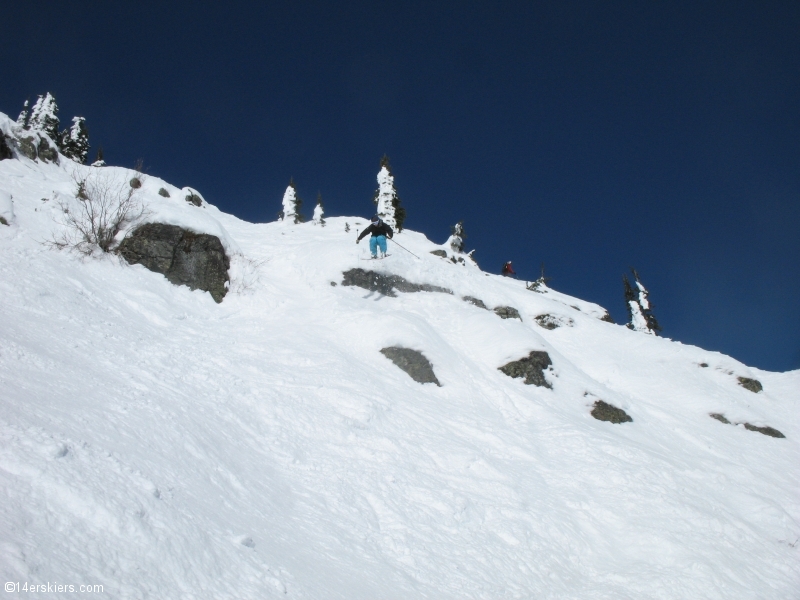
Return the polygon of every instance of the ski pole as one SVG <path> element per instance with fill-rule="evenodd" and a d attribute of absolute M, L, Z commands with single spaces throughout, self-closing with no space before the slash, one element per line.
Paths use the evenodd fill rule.
<path fill-rule="evenodd" d="M 392 242 L 400 247 L 413 256 L 419 259 L 419 257 L 401 245 L 395 241 L 394 242 L 393 238 L 389 238 Z"/>

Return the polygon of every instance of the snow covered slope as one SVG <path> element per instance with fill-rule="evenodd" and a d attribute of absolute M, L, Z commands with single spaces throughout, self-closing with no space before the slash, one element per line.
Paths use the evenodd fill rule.
<path fill-rule="evenodd" d="M 164 277 L 110 255 L 87 259 L 42 245 L 58 230 L 57 198 L 74 201 L 73 169 L 89 170 L 63 158 L 60 166 L 18 159 L 0 161 L 0 197 L 13 197 L 13 221 L 0 229 L 0 575 L 8 582 L 102 585 L 108 598 L 797 598 L 800 587 L 800 372 L 768 374 L 724 356 L 601 321 L 602 307 L 554 292 L 533 293 L 520 283 L 430 255 L 437 246 L 412 230 L 396 237 L 417 259 L 390 242 L 391 257 L 379 262 L 364 261 L 366 246 L 353 244 L 364 218 L 328 218 L 328 226 L 245 223 L 212 207 L 187 204 L 181 191 L 151 176 L 142 188 L 152 221 L 161 219 L 220 236 L 233 257 L 231 290 L 220 305 L 204 292 L 173 286 Z M 451 289 L 454 293 L 398 293 L 396 298 L 341 284 L 344 270 L 371 269 Z M 507 377 L 497 368 L 533 350 L 547 350 L 553 362 L 548 389 Z M 417 384 L 378 351 L 394 344 L 419 350 L 430 360 L 442 386 Z M 634 421 L 615 425 L 591 418 L 592 405 L 598 398 L 625 410 Z M 505 319 L 460 299 L 467 294 L 495 306 L 514 306 L 523 320 Z M 742 422 L 779 429 L 783 440 L 744 429 Z M 758 379 L 764 386 L 758 395 L 739 386 L 737 376 Z M 564 325 L 548 331 L 533 318 L 551 314 Z M 107 166 L 103 171 L 126 180 L 133 173 Z M 709 418 L 710 413 L 723 413 L 732 425 Z"/>

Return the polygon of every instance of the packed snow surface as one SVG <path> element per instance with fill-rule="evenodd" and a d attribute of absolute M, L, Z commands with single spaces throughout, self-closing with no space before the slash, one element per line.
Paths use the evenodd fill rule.
<path fill-rule="evenodd" d="M 105 598 L 605 598 L 622 599 L 797 598 L 800 587 L 800 372 L 770 373 L 751 368 L 729 357 L 601 321 L 602 307 L 552 291 L 529 292 L 523 283 L 429 254 L 440 247 L 411 230 L 395 236 L 415 257 L 390 242 L 390 258 L 372 263 L 354 237 L 368 222 L 362 218 L 329 217 L 326 225 L 248 224 L 213 207 L 188 204 L 181 190 L 150 176 L 141 189 L 149 220 L 164 220 L 221 237 L 232 258 L 230 292 L 218 306 L 208 293 L 174 286 L 162 276 L 108 254 L 88 259 L 43 245 L 60 227 L 56 199 L 75 196 L 74 172 L 131 178 L 128 169 L 83 167 L 62 157 L 61 167 L 20 158 L 0 161 L 0 198 L 13 198 L 13 223 L 0 226 L 0 570 L 6 582 L 102 585 Z M 453 290 L 449 293 L 398 293 L 396 298 L 341 284 L 343 271 L 369 269 Z M 441 386 L 417 383 L 379 352 L 390 345 L 420 350 L 431 362 Z M 545 376 L 553 389 L 523 384 L 497 368 L 542 349 L 554 363 Z M 620 425 L 596 420 L 589 414 L 598 399 L 625 410 L 634 420 Z M 778 428 L 786 437 L 777 439 L 743 428 L 742 423 Z M 737 377 L 757 378 L 764 388 L 758 395 L 740 386 Z M 516 307 L 522 319 L 501 319 L 491 308 Z M 563 326 L 546 330 L 533 319 L 546 313 Z M 464 301 L 463 295 L 481 299 L 490 311 Z M 730 425 L 708 417 L 724 413 Z"/>

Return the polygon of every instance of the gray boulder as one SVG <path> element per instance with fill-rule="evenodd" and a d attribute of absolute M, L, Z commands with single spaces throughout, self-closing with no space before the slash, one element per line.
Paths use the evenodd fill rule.
<path fill-rule="evenodd" d="M 423 291 L 453 294 L 451 290 L 442 287 L 426 284 L 418 284 L 410 282 L 397 275 L 391 275 L 355 268 L 343 273 L 342 286 L 354 286 L 377 292 L 390 297 L 396 297 L 395 291 L 410 293 Z"/>
<path fill-rule="evenodd" d="M 488 310 L 488 308 L 483 301 L 477 298 L 470 296 L 464 296 L 462 299 L 467 302 L 476 306 L 483 309 Z"/>
<path fill-rule="evenodd" d="M 499 306 L 494 309 L 494 312 L 499 316 L 504 319 L 514 318 L 522 320 L 520 315 L 518 311 L 514 308 L 509 306 Z"/>
<path fill-rule="evenodd" d="M 549 330 L 553 330 L 562 326 L 572 327 L 574 324 L 574 320 L 567 317 L 556 316 L 551 314 L 543 314 L 535 317 L 534 320 L 542 327 Z"/>
<path fill-rule="evenodd" d="M 763 389 L 763 387 L 759 380 L 743 377 L 737 377 L 740 386 L 752 392 L 757 393 L 761 392 Z"/>
<path fill-rule="evenodd" d="M 432 254 L 443 258 L 447 258 L 448 256 L 446 251 L 442 249 L 436 249 L 438 250 L 433 250 L 429 252 Z"/>
<path fill-rule="evenodd" d="M 398 367 L 405 372 L 415 381 L 419 383 L 434 383 L 441 388 L 441 385 L 436 377 L 431 364 L 421 352 L 407 348 L 397 347 L 387 347 L 379 351 L 388 358 Z"/>
<path fill-rule="evenodd" d="M 18 139 L 17 142 L 18 149 L 21 154 L 31 160 L 36 160 L 37 156 L 36 141 L 33 136 L 26 136 Z"/>
<path fill-rule="evenodd" d="M 518 360 L 510 362 L 505 365 L 497 368 L 507 375 L 513 378 L 525 377 L 524 383 L 527 385 L 534 385 L 547 388 L 552 390 L 552 385 L 544 378 L 544 372 L 552 363 L 548 353 L 544 351 L 531 351 L 528 356 Z"/>
<path fill-rule="evenodd" d="M 59 163 L 58 151 L 56 147 L 50 143 L 48 139 L 44 136 L 40 136 L 39 142 L 37 147 L 38 153 L 38 157 L 45 162 L 52 162 L 56 164 Z"/>
<path fill-rule="evenodd" d="M 0 132 L 0 160 L 10 159 L 14 157 L 13 153 L 9 145 L 5 136 Z"/>
<path fill-rule="evenodd" d="M 597 400 L 594 404 L 593 410 L 591 412 L 591 416 L 598 420 L 610 422 L 616 424 L 633 421 L 633 419 L 623 410 L 607 403 L 601 400 Z"/>
<path fill-rule="evenodd" d="M 158 223 L 150 223 L 141 226 L 123 240 L 118 251 L 129 264 L 141 264 L 150 270 L 164 275 L 174 285 L 186 285 L 191 289 L 200 289 L 209 292 L 217 303 L 221 302 L 227 292 L 226 283 L 229 279 L 228 272 L 230 262 L 219 239 L 215 236 L 207 234 L 198 234 L 177 226 Z"/>

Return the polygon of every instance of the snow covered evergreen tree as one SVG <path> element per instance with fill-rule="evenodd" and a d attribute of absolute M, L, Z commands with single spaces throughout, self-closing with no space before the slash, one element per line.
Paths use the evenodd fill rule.
<path fill-rule="evenodd" d="M 90 147 L 88 140 L 88 130 L 85 125 L 85 118 L 76 116 L 72 118 L 73 124 L 70 128 L 61 132 L 59 140 L 59 148 L 64 155 L 81 164 L 85 162 Z"/>
<path fill-rule="evenodd" d="M 641 282 L 636 270 L 632 268 L 636 290 L 632 287 L 626 275 L 623 275 L 624 293 L 629 315 L 629 322 L 627 327 L 633 330 L 653 335 L 657 335 L 661 328 L 656 318 L 652 312 L 652 307 L 649 300 L 649 293 Z"/>
<path fill-rule="evenodd" d="M 28 129 L 29 127 L 30 112 L 29 109 L 29 99 L 24 102 L 23 108 L 16 121 L 17 125 L 18 125 L 24 129 Z"/>
<path fill-rule="evenodd" d="M 95 160 L 90 166 L 97 167 L 101 167 L 106 166 L 104 159 L 104 152 L 102 147 L 99 147 L 97 153 Z"/>
<path fill-rule="evenodd" d="M 321 193 L 318 193 L 317 202 L 314 210 L 313 217 L 313 222 L 320 225 L 324 227 L 326 223 L 324 217 L 324 211 Z"/>
<path fill-rule="evenodd" d="M 49 136 L 53 142 L 57 142 L 59 138 L 58 133 L 59 124 L 58 113 L 58 108 L 54 97 L 48 92 L 43 96 L 39 96 L 31 111 L 29 122 L 29 128 L 35 131 L 42 132 Z"/>
<path fill-rule="evenodd" d="M 394 186 L 394 179 L 389 162 L 388 156 L 384 155 L 380 163 L 380 170 L 377 177 L 379 187 L 376 191 L 373 200 L 377 207 L 376 211 L 383 221 L 398 232 L 402 231 L 406 213 L 405 209 L 400 204 L 400 199 Z"/>
<path fill-rule="evenodd" d="M 292 177 L 286 189 L 282 202 L 283 209 L 279 214 L 279 219 L 284 222 L 290 222 L 295 224 L 304 222 L 304 219 L 300 213 L 300 209 L 302 205 L 302 199 L 297 195 L 296 188 Z"/>
<path fill-rule="evenodd" d="M 451 228 L 451 235 L 447 242 L 454 252 L 463 252 L 464 246 L 464 240 L 466 237 L 463 227 L 463 221 L 460 221 Z"/>

